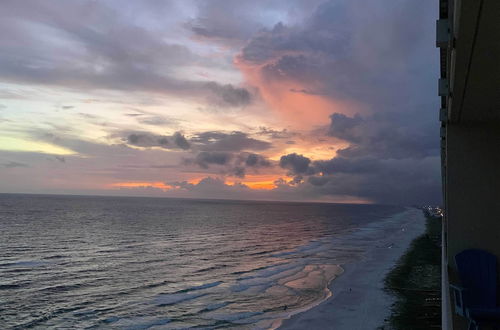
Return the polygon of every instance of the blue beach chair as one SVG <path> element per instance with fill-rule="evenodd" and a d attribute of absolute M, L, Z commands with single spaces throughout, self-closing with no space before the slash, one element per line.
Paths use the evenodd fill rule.
<path fill-rule="evenodd" d="M 478 330 L 483 325 L 493 326 L 496 327 L 500 326 L 500 308 L 497 304 L 497 262 L 495 256 L 483 250 L 469 249 L 461 252 L 455 256 L 455 260 L 462 286 L 450 285 L 454 292 L 455 308 L 455 312 L 469 320 L 469 330 Z"/>

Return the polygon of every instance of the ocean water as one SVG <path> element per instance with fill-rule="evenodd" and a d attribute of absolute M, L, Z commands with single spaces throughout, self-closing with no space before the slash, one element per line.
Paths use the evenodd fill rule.
<path fill-rule="evenodd" d="M 0 195 L 0 328 L 66 328 L 169 329 L 197 328 L 210 329 L 227 328 L 262 329 L 275 327 L 281 319 L 319 303 L 329 296 L 328 283 L 343 271 L 341 265 L 361 256 L 369 238 L 385 220 L 405 209 L 396 206 L 265 202 L 66 196 Z"/>

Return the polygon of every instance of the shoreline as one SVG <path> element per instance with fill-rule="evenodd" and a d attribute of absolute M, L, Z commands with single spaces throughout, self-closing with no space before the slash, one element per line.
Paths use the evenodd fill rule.
<path fill-rule="evenodd" d="M 322 299 L 317 301 L 312 304 L 305 306 L 300 309 L 295 310 L 286 315 L 285 317 L 276 319 L 273 321 L 269 330 L 273 330 L 280 329 L 284 321 L 290 319 L 294 316 L 298 314 L 306 312 L 315 307 L 323 303 L 332 297 L 333 293 L 330 288 L 331 283 L 336 279 L 343 275 L 345 271 L 344 267 L 340 265 L 336 265 L 341 271 L 340 273 L 330 278 L 325 288 L 324 289 L 325 295 Z"/>
<path fill-rule="evenodd" d="M 420 209 L 411 208 L 388 219 L 380 233 L 373 240 L 361 259 L 344 264 L 339 265 L 344 271 L 329 282 L 327 289 L 331 292 L 330 296 L 305 309 L 292 314 L 287 318 L 278 320 L 273 325 L 272 329 L 327 329 L 331 328 L 351 330 L 360 329 L 375 329 L 383 325 L 390 314 L 391 306 L 396 299 L 384 290 L 384 278 L 408 248 L 413 240 L 425 232 L 425 218 Z"/>

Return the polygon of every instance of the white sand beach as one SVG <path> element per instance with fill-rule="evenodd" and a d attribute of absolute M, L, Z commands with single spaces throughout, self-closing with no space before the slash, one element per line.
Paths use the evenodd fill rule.
<path fill-rule="evenodd" d="M 385 276 L 394 266 L 397 261 L 407 249 L 413 240 L 425 231 L 425 219 L 421 211 L 416 209 L 409 209 L 394 220 L 388 222 L 382 235 L 374 239 L 370 247 L 361 259 L 341 266 L 346 270 L 328 286 L 332 293 L 331 297 L 322 303 L 304 312 L 294 315 L 289 319 L 283 321 L 279 329 L 315 329 L 356 330 L 375 329 L 383 325 L 385 320 L 390 314 L 390 309 L 394 299 L 383 290 L 384 285 L 383 281 Z"/>

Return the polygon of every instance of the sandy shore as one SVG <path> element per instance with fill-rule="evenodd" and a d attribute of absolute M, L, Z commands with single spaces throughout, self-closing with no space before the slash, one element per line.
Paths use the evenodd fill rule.
<path fill-rule="evenodd" d="M 331 298 L 316 306 L 304 312 L 294 315 L 289 319 L 283 321 L 279 329 L 317 329 L 354 330 L 375 329 L 384 324 L 384 320 L 389 316 L 390 307 L 395 299 L 383 291 L 385 275 L 390 271 L 409 246 L 412 240 L 424 232 L 425 228 L 425 219 L 421 211 L 416 209 L 410 209 L 384 224 L 384 230 L 371 241 L 370 246 L 361 259 L 342 266 L 345 272 L 328 286 L 332 293 Z"/>

